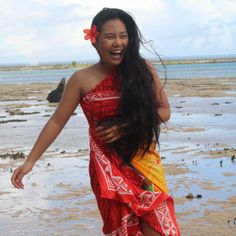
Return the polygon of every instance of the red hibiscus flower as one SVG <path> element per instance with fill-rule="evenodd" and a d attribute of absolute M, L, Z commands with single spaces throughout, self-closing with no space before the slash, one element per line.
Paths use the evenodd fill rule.
<path fill-rule="evenodd" d="M 92 25 L 91 29 L 84 29 L 83 31 L 86 35 L 84 36 L 85 40 L 86 40 L 90 39 L 92 44 L 95 44 L 96 42 L 97 37 L 99 36 L 99 32 L 97 32 L 97 30 L 96 25 Z"/>

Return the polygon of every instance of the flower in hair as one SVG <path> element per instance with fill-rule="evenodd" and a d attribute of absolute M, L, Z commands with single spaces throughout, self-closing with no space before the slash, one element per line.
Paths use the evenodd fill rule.
<path fill-rule="evenodd" d="M 84 39 L 86 40 L 90 39 L 92 44 L 95 44 L 96 42 L 97 37 L 99 36 L 99 32 L 97 32 L 97 30 L 96 25 L 92 25 L 91 29 L 84 29 L 83 31 L 85 34 Z"/>

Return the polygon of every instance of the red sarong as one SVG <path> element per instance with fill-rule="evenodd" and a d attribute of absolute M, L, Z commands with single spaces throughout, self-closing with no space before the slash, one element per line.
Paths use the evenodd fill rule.
<path fill-rule="evenodd" d="M 156 231 L 162 235 L 175 236 L 179 236 L 180 232 L 176 220 L 173 200 L 168 194 L 162 191 L 155 191 L 153 192 L 142 189 L 144 178 L 137 170 L 130 166 L 123 164 L 119 156 L 96 138 L 94 130 L 97 122 L 103 120 L 117 116 L 120 97 L 118 78 L 114 74 L 110 74 L 93 88 L 91 91 L 84 96 L 81 102 L 81 106 L 89 123 L 90 143 L 90 157 L 89 170 L 91 181 L 91 186 L 96 198 L 99 209 L 104 223 L 103 232 L 105 235 L 118 236 L 125 236 L 132 235 L 139 236 L 143 235 L 139 223 L 141 217 L 144 220 Z"/>

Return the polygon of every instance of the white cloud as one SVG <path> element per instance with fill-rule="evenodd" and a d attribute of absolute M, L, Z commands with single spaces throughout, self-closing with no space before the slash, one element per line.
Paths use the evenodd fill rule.
<path fill-rule="evenodd" d="M 171 55 L 196 55 L 236 53 L 236 48 L 233 43 L 236 39 L 236 30 L 235 26 L 236 20 L 235 7 L 236 1 L 198 0 L 192 0 L 186 1 L 180 0 L 176 0 L 172 7 L 169 5 L 168 9 L 170 13 L 169 17 L 164 24 L 168 32 L 165 32 L 163 28 L 161 42 L 163 45 L 167 54 Z"/>
<path fill-rule="evenodd" d="M 27 0 L 23 1 L 13 0 L 4 1 L 0 0 L 0 63 L 20 61 L 48 61 L 53 60 L 57 61 L 68 60 L 78 60 L 95 58 L 96 54 L 89 42 L 84 40 L 82 29 L 90 26 L 92 19 L 96 13 L 104 7 L 117 7 L 129 12 L 133 15 L 145 38 L 154 40 L 155 47 L 161 55 L 172 56 L 210 54 L 217 54 L 236 53 L 236 16 L 235 12 L 236 6 L 236 1 L 232 0 L 190 0 L 186 1 L 182 0 L 134 0 L 130 1 L 124 0 L 79 0 Z"/>

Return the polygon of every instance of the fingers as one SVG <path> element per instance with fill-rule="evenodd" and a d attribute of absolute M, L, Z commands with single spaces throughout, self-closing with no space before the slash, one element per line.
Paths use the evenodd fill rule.
<path fill-rule="evenodd" d="M 102 142 L 103 141 L 108 144 L 108 143 L 112 143 L 120 138 L 121 137 L 117 134 L 111 133 L 109 134 L 108 134 L 102 138 Z"/>
<path fill-rule="evenodd" d="M 95 129 L 97 137 L 102 141 L 106 143 L 111 143 L 119 139 L 121 136 L 120 130 L 118 126 L 115 125 L 109 128 L 107 128 L 103 126 L 99 126 Z"/>
<path fill-rule="evenodd" d="M 23 176 L 24 178 L 24 174 L 21 169 L 22 168 L 17 168 L 14 172 L 11 178 L 11 183 L 12 181 L 13 186 L 19 189 L 23 189 L 24 187 L 23 183 L 22 182 Z"/>
<path fill-rule="evenodd" d="M 107 139 L 105 141 L 107 144 L 112 143 L 119 139 L 121 137 L 119 136 L 114 136 L 113 138 Z"/>
<path fill-rule="evenodd" d="M 21 166 L 16 169 L 15 170 L 13 173 L 12 178 L 11 176 L 11 181 L 14 187 L 19 188 L 17 189 L 22 189 L 24 188 L 24 184 L 22 182 L 23 177 L 32 170 L 34 164 L 28 161 L 26 162 Z"/>

